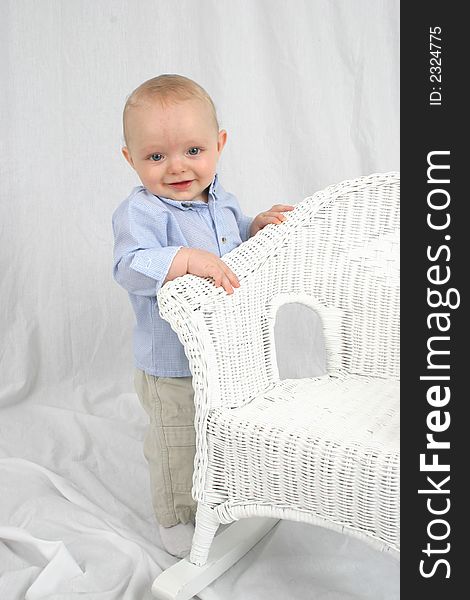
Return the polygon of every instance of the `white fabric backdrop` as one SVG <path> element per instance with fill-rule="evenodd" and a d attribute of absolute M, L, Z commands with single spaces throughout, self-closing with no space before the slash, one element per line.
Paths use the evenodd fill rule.
<path fill-rule="evenodd" d="M 347 178 L 399 168 L 398 110 L 399 0 L 239 0 L 74 0 L 1 0 L 0 5 L 1 102 L 0 107 L 1 240 L 0 523 L 0 597 L 7 600 L 47 598 L 68 599 L 85 593 L 87 598 L 148 599 L 151 580 L 173 560 L 161 550 L 152 512 L 142 442 L 146 419 L 132 388 L 131 332 L 134 318 L 125 292 L 113 283 L 111 213 L 138 181 L 120 154 L 122 108 L 128 94 L 141 82 L 160 73 L 181 73 L 201 83 L 213 98 L 229 138 L 218 170 L 224 187 L 237 195 L 245 213 L 254 215 L 277 202 L 296 203 L 314 191 Z M 358 542 L 305 524 L 283 523 L 265 541 L 200 596 L 205 599 L 398 599 L 398 564 Z"/>

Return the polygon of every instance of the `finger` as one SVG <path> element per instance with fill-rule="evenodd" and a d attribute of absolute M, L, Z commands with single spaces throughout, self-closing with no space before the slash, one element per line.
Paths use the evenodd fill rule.
<path fill-rule="evenodd" d="M 281 218 L 287 218 L 286 215 L 283 214 L 283 211 L 275 210 L 271 210 L 262 214 L 269 216 L 273 216 Z"/>
<path fill-rule="evenodd" d="M 228 294 L 233 294 L 233 288 L 228 278 L 222 270 L 215 272 L 212 277 L 215 287 L 223 287 Z"/>
<path fill-rule="evenodd" d="M 217 281 L 219 281 L 218 286 L 223 285 L 222 280 L 224 276 L 227 277 L 231 285 L 235 287 L 239 287 L 240 286 L 238 278 L 224 262 L 219 259 L 216 266 L 215 264 L 211 270 L 211 276 L 214 281 L 216 276 L 218 277 Z"/>
<path fill-rule="evenodd" d="M 284 205 L 278 204 L 280 205 L 274 205 L 271 209 L 271 211 L 286 211 L 293 210 L 295 207 L 292 205 Z"/>
<path fill-rule="evenodd" d="M 223 287 L 228 294 L 233 294 L 233 288 L 227 276 L 223 275 L 221 280 L 222 284 Z"/>
<path fill-rule="evenodd" d="M 228 278 L 232 286 L 237 288 L 240 287 L 240 284 L 237 276 L 227 267 L 226 271 L 225 272 L 226 277 Z"/>
<path fill-rule="evenodd" d="M 278 213 L 273 213 L 272 216 L 275 217 L 281 221 L 283 221 L 282 222 L 287 220 L 287 217 L 281 212 L 276 212 Z"/>
<path fill-rule="evenodd" d="M 216 287 L 220 287 L 222 284 L 223 273 L 221 272 L 217 272 L 211 277 Z"/>
<path fill-rule="evenodd" d="M 274 224 L 279 224 L 285 220 L 287 219 L 284 215 L 280 214 L 267 213 L 265 217 L 264 218 L 265 224 L 273 223 Z"/>

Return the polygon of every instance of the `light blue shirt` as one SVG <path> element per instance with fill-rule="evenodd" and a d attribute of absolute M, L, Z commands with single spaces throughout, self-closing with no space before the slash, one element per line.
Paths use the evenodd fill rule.
<path fill-rule="evenodd" d="M 114 248 L 114 279 L 127 290 L 136 316 L 136 323 L 134 331 L 134 354 L 136 367 L 152 375 L 164 377 L 182 377 L 191 375 L 183 347 L 168 323 L 160 317 L 156 295 L 166 277 L 174 256 L 182 246 L 203 249 L 220 257 L 248 239 L 252 218 L 243 215 L 236 197 L 223 189 L 216 174 L 209 190 L 207 203 L 200 200 L 182 202 L 154 195 L 142 186 L 137 186 L 113 214 Z"/>

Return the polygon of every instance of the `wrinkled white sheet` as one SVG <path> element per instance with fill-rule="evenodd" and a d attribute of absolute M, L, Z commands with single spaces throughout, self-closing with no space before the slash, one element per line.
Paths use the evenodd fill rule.
<path fill-rule="evenodd" d="M 136 407 L 136 399 L 131 393 L 86 407 L 83 402 L 70 402 L 70 395 L 63 393 L 63 401 L 48 402 L 46 398 L 1 411 L 2 427 L 0 476 L 0 599 L 7 600 L 71 599 L 85 596 L 90 599 L 137 600 L 151 598 L 149 591 L 153 578 L 175 560 L 161 549 L 149 499 L 146 467 L 142 452 L 142 441 L 146 417 Z M 390 556 L 378 553 L 364 544 L 341 535 L 304 524 L 283 522 L 225 575 L 199 595 L 202 600 L 288 599 L 327 598 L 332 600 L 359 599 L 377 600 L 398 598 L 398 563 Z M 9 454 L 25 458 L 5 457 Z"/>
<path fill-rule="evenodd" d="M 71 599 L 148 600 L 153 577 L 175 561 L 161 549 L 151 505 L 142 446 L 146 417 L 133 391 L 131 341 L 133 317 L 127 296 L 111 278 L 112 236 L 110 222 L 112 211 L 138 181 L 120 154 L 121 109 L 128 93 L 143 80 L 162 72 L 182 73 L 202 83 L 215 99 L 221 124 L 229 133 L 219 170 L 224 187 L 237 195 L 246 214 L 254 215 L 277 202 L 295 203 L 328 184 L 369 173 L 398 169 L 398 1 L 262 0 L 181 0 L 114 0 L 62 2 L 58 0 L 3 0 L 0 4 L 0 286 L 0 600 Z M 397 600 L 399 563 L 355 540 L 311 526 L 284 522 L 218 581 L 201 593 L 200 600 Z"/>
<path fill-rule="evenodd" d="M 150 599 L 150 587 L 154 577 L 175 560 L 161 549 L 148 491 L 147 472 L 142 446 L 146 417 L 132 393 L 97 399 L 91 403 L 59 385 L 51 398 L 39 393 L 17 405 L 1 409 L 0 470 L 0 599 L 6 600 L 72 599 L 82 597 L 93 599 L 131 600 Z M 335 533 L 298 523 L 283 522 L 225 575 L 200 594 L 201 600 L 300 600 L 318 598 L 333 600 L 394 600 L 398 598 L 398 564 L 392 557 L 377 552 L 363 543 Z"/>

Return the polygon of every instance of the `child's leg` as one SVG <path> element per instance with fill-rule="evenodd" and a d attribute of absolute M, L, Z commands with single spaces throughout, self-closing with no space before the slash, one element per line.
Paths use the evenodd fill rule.
<path fill-rule="evenodd" d="M 135 385 L 140 400 L 150 419 L 150 424 L 144 440 L 144 453 L 149 465 L 152 496 L 156 518 L 162 527 L 171 527 L 180 523 L 188 523 L 195 513 L 196 504 L 191 495 L 193 469 L 195 449 L 194 409 L 192 381 L 191 377 L 171 378 L 156 377 L 137 370 L 135 376 Z"/>

